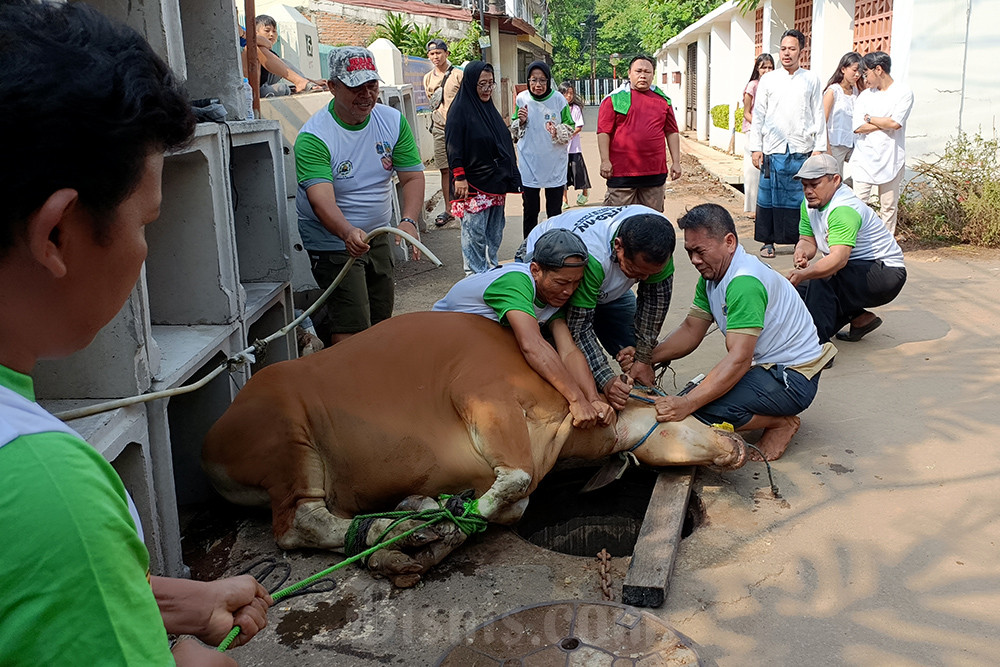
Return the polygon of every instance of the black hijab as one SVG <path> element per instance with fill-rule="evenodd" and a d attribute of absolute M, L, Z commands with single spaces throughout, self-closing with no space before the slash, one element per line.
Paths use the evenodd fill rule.
<path fill-rule="evenodd" d="M 476 88 L 483 70 L 493 72 L 492 65 L 476 60 L 466 65 L 460 89 L 448 110 L 445 132 L 449 166 L 453 169 L 462 168 L 470 185 L 481 191 L 494 194 L 520 191 L 521 184 L 512 139 L 508 127 L 491 100 L 481 101 Z"/>
<path fill-rule="evenodd" d="M 545 74 L 546 80 L 546 87 L 545 91 L 542 95 L 538 96 L 531 93 L 530 82 L 528 87 L 528 91 L 532 98 L 538 101 L 544 101 L 550 94 L 552 90 L 551 85 L 551 72 L 549 67 L 544 61 L 535 61 L 528 65 L 526 73 L 526 81 L 530 80 L 532 70 L 539 69 Z"/>

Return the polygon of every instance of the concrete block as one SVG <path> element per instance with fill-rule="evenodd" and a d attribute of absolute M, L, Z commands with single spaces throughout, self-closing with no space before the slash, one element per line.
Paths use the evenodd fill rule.
<path fill-rule="evenodd" d="M 151 321 L 154 325 L 223 324 L 236 321 L 238 304 L 237 278 L 230 204 L 229 182 L 217 125 L 200 123 L 198 135 L 186 152 L 167 156 L 163 170 L 163 200 L 159 222 L 149 226 L 147 233 L 149 252 L 146 263 Z"/>
<path fill-rule="evenodd" d="M 230 0 L 179 0 L 180 15 L 183 26 L 187 73 L 186 86 L 192 99 L 218 97 L 229 112 L 229 119 L 240 118 L 245 100 L 242 85 L 243 76 L 235 4 Z"/>
<path fill-rule="evenodd" d="M 378 38 L 367 47 L 372 53 L 375 61 L 377 70 L 383 82 L 387 86 L 401 85 L 405 83 L 402 64 L 402 55 L 399 49 L 386 38 Z"/>

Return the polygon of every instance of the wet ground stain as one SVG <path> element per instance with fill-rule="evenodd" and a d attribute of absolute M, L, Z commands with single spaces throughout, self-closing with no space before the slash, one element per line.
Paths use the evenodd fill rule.
<path fill-rule="evenodd" d="M 319 633 L 332 631 L 340 629 L 358 619 L 357 602 L 355 596 L 348 594 L 342 599 L 332 603 L 322 601 L 317 603 L 316 608 L 312 610 L 292 610 L 286 613 L 278 625 L 276 631 L 280 643 L 295 649 L 303 642 L 310 640 Z"/>
<path fill-rule="evenodd" d="M 828 464 L 829 469 L 839 475 L 854 472 L 854 469 L 846 467 L 840 464 L 832 463 Z"/>

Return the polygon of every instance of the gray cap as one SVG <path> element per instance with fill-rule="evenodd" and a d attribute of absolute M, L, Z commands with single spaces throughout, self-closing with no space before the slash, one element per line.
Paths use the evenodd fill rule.
<path fill-rule="evenodd" d="M 813 179 L 828 175 L 840 174 L 840 170 L 837 161 L 832 155 L 825 153 L 808 157 L 794 177 L 796 179 Z"/>
<path fill-rule="evenodd" d="M 577 234 L 567 229 L 556 228 L 545 232 L 537 239 L 530 260 L 546 268 L 581 267 L 586 265 L 589 255 L 585 244 Z M 581 257 L 584 259 L 567 261 L 570 257 Z"/>
<path fill-rule="evenodd" d="M 381 81 L 376 69 L 375 62 L 372 54 L 367 48 L 356 46 L 345 46 L 332 49 L 329 56 L 329 64 L 330 78 L 339 80 L 348 87 L 357 87 L 371 81 Z"/>

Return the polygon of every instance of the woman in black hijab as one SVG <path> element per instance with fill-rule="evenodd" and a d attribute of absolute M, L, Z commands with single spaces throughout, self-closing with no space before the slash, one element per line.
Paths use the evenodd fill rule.
<path fill-rule="evenodd" d="M 509 129 L 491 101 L 495 84 L 493 66 L 481 61 L 471 61 L 465 68 L 461 87 L 449 109 L 445 132 L 448 161 L 454 184 L 451 214 L 461 219 L 462 250 L 468 273 L 482 273 L 498 265 L 498 250 L 503 237 L 505 195 L 509 192 L 519 192 L 521 183 Z"/>

